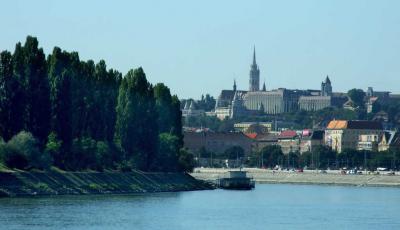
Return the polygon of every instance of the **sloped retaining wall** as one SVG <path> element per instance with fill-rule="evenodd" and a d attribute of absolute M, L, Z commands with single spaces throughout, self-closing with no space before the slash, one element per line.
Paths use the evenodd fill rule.
<path fill-rule="evenodd" d="M 39 172 L 0 172 L 0 197 L 32 196 L 43 195 L 93 194 L 125 194 L 136 193 L 159 192 L 169 192 L 199 190 L 212 189 L 211 185 L 205 182 L 198 180 L 187 174 L 183 173 L 154 173 L 132 172 Z"/>

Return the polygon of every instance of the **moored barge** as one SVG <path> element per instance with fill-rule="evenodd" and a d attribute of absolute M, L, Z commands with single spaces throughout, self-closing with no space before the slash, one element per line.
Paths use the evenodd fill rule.
<path fill-rule="evenodd" d="M 247 173 L 246 171 L 236 170 L 231 170 L 233 171 L 228 171 L 224 177 L 217 180 L 217 187 L 224 189 L 241 190 L 249 190 L 255 188 L 255 183 L 253 179 L 254 178 L 247 177 Z"/>

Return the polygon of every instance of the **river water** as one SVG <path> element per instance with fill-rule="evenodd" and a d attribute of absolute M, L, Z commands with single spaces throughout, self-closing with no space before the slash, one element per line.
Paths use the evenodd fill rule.
<path fill-rule="evenodd" d="M 138 195 L 109 195 L 68 196 L 33 198 L 8 198 L 0 199 L 0 229 L 12 230 L 19 229 L 107 229 L 113 230 L 126 229 L 160 229 L 167 230 L 192 229 L 196 230 L 213 229 L 349 229 L 400 229 L 400 189 L 396 188 L 327 186 L 308 185 L 257 184 L 255 190 L 249 191 L 228 191 L 224 190 L 165 193 Z"/>

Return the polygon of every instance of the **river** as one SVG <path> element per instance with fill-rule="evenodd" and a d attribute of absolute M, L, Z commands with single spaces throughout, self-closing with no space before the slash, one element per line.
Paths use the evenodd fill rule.
<path fill-rule="evenodd" d="M 167 230 L 192 229 L 196 230 L 215 229 L 360 229 L 400 229 L 400 188 L 303 185 L 273 184 L 257 184 L 255 190 L 249 191 L 228 191 L 224 190 L 165 193 L 138 195 L 99 195 L 22 198 L 6 198 L 0 199 L 0 229 L 10 230 L 17 229 L 107 229 L 111 230 L 130 229 L 160 229 Z"/>

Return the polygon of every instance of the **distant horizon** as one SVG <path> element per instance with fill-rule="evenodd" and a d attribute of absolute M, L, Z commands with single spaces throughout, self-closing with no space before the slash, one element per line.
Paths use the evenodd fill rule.
<path fill-rule="evenodd" d="M 3 10 L 0 19 L 3 23 L 3 32 L 0 38 L 0 49 L 13 52 L 16 42 L 24 42 L 27 35 L 36 36 L 47 56 L 55 45 L 64 50 L 78 52 L 82 60 L 106 61 L 108 68 L 116 69 L 125 75 L 129 69 L 142 67 L 151 83 L 163 82 L 170 87 L 173 94 L 177 94 L 179 98 L 189 98 L 198 99 L 203 95 L 208 94 L 217 97 L 221 89 L 231 89 L 235 78 L 239 89 L 247 90 L 253 48 L 255 44 L 260 72 L 260 86 L 265 80 L 267 90 L 280 88 L 295 89 L 319 89 L 321 83 L 328 74 L 331 79 L 334 92 L 346 92 L 350 89 L 357 88 L 365 90 L 369 87 L 373 87 L 375 91 L 389 91 L 396 95 L 400 93 L 400 69 L 398 65 L 400 58 L 400 16 L 397 11 L 400 7 L 400 1 L 327 1 L 321 2 L 316 0 L 275 2 L 271 1 L 254 1 L 242 3 L 233 3 L 229 1 L 192 3 L 183 3 L 178 1 L 162 2 L 140 2 L 122 1 L 117 4 L 107 2 L 89 1 L 53 2 L 48 0 L 39 2 L 13 1 L 0 4 Z M 97 10 L 92 9 L 94 3 Z"/>

